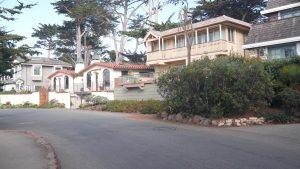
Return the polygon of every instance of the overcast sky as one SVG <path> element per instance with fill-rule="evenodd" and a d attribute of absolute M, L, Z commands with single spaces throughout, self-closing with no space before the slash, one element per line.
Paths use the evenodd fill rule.
<path fill-rule="evenodd" d="M 26 40 L 22 41 L 22 44 L 29 44 L 27 45 L 32 46 L 35 44 L 36 38 L 32 38 L 31 36 L 33 29 L 37 27 L 39 23 L 48 24 L 62 24 L 64 20 L 68 20 L 62 15 L 58 15 L 53 8 L 51 3 L 57 0 L 20 0 L 21 2 L 28 3 L 37 3 L 39 4 L 30 9 L 25 9 L 21 15 L 16 15 L 17 20 L 8 22 L 1 20 L 1 26 L 4 26 L 7 30 L 20 35 L 27 37 Z M 177 12 L 181 9 L 180 5 L 175 6 L 169 5 L 164 7 L 159 16 L 159 21 L 165 21 L 172 13 Z M 11 7 L 17 4 L 17 0 L 4 0 L 0 6 Z M 112 41 L 108 38 L 103 38 L 103 42 L 111 47 L 112 50 Z M 127 50 L 133 48 L 133 44 L 129 42 L 126 46 Z M 190 7 L 193 7 L 195 5 L 194 0 L 190 0 Z M 174 15 L 173 19 L 176 20 L 178 15 Z M 46 52 L 42 51 L 43 55 L 41 56 L 46 56 Z M 143 50 L 142 46 L 139 50 Z"/>

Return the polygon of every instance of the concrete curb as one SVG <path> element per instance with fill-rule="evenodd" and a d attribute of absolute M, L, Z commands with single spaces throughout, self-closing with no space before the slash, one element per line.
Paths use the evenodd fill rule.
<path fill-rule="evenodd" d="M 22 134 L 35 140 L 36 144 L 37 143 L 43 148 L 47 151 L 47 157 L 46 157 L 48 161 L 47 168 L 48 169 L 59 169 L 59 161 L 56 154 L 54 149 L 53 146 L 42 137 L 37 135 L 37 134 L 31 131 L 13 130 L 3 130 L 1 131 L 8 132 L 17 133 Z"/>

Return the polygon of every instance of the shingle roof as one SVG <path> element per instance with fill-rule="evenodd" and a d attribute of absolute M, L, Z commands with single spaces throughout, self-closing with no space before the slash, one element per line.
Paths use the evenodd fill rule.
<path fill-rule="evenodd" d="M 50 65 L 57 65 L 61 66 L 72 67 L 72 65 L 66 62 L 64 62 L 60 60 L 52 58 L 40 57 L 33 57 L 31 58 L 30 58 L 28 62 L 23 63 L 23 64 L 28 65 L 35 64 Z"/>
<path fill-rule="evenodd" d="M 72 76 L 72 77 L 76 76 L 76 75 L 75 71 L 69 70 L 59 70 L 55 72 L 48 77 L 50 79 L 58 74 L 62 74 Z"/>
<path fill-rule="evenodd" d="M 78 71 L 78 75 L 80 75 L 94 67 L 99 66 L 108 68 L 117 69 L 134 70 L 153 70 L 153 68 L 149 66 L 145 65 L 135 64 L 119 64 L 111 62 L 97 62 L 95 63 L 90 65 L 84 69 L 79 72 Z"/>
<path fill-rule="evenodd" d="M 269 0 L 267 4 L 267 5 L 266 9 L 270 9 L 283 6 L 286 5 L 287 5 L 299 2 L 299 0 Z"/>
<path fill-rule="evenodd" d="M 268 22 L 260 24 L 253 25 L 251 28 L 246 41 L 246 44 L 250 44 L 276 40 L 290 38 L 300 36 L 300 17 L 293 17 L 295 18 L 291 18 L 273 21 Z"/>

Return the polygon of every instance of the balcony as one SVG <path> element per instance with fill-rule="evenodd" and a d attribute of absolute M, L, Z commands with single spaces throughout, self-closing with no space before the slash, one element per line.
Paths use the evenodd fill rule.
<path fill-rule="evenodd" d="M 192 59 L 200 58 L 202 56 L 214 54 L 219 54 L 228 53 L 234 44 L 225 40 L 219 40 L 217 41 L 193 45 L 191 51 Z M 183 47 L 179 48 L 175 48 L 158 51 L 152 52 L 147 53 L 147 62 L 150 64 L 156 61 L 160 62 L 158 61 L 164 62 L 170 60 L 180 60 L 180 59 L 184 60 L 186 59 L 187 51 L 186 47 Z"/>
<path fill-rule="evenodd" d="M 154 73 L 140 73 L 140 74 L 128 76 L 124 76 L 120 77 L 120 85 L 128 89 L 131 88 L 138 88 L 143 89 L 145 84 L 149 84 L 154 83 Z"/>

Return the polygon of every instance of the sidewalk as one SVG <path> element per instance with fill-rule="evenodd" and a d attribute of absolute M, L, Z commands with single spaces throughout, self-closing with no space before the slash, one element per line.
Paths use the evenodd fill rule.
<path fill-rule="evenodd" d="M 56 168 L 51 163 L 53 162 L 51 155 L 48 150 L 47 145 L 44 144 L 45 142 L 29 132 L 13 131 L 0 131 L 0 168 L 7 169 L 39 169 Z"/>

